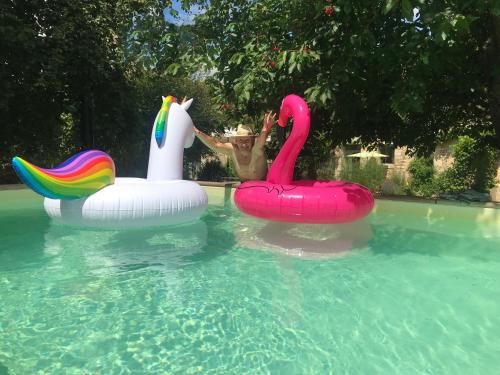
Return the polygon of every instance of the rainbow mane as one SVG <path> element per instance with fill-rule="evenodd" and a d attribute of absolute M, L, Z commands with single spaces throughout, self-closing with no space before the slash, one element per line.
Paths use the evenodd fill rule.
<path fill-rule="evenodd" d="M 28 186 L 37 193 L 47 198 L 60 199 L 76 199 L 88 196 L 98 191 L 106 186 L 114 183 L 115 177 L 115 168 L 114 163 L 110 156 L 104 152 L 96 150 L 90 150 L 81 152 L 73 156 L 53 169 L 46 169 L 38 167 L 18 157 L 13 157 L 12 164 L 14 169 L 21 180 Z"/>
<path fill-rule="evenodd" d="M 168 115 L 171 104 L 177 101 L 175 97 L 171 96 L 166 96 L 168 97 L 163 98 L 163 102 L 160 110 L 154 124 L 155 133 L 155 137 L 158 147 L 160 147 L 163 141 L 165 132 L 165 126 L 168 119 Z"/>

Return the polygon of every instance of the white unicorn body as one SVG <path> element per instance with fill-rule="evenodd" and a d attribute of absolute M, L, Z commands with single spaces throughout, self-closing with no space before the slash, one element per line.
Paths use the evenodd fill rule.
<path fill-rule="evenodd" d="M 195 182 L 182 180 L 183 164 L 183 149 L 191 146 L 194 140 L 193 123 L 187 111 L 193 99 L 181 104 L 172 103 L 167 106 L 164 118 L 164 127 L 160 141 L 156 138 L 159 125 L 158 120 L 162 114 L 166 98 L 164 98 L 164 105 L 157 116 L 152 130 L 147 179 L 133 178 L 116 178 L 114 183 L 87 197 L 75 200 L 64 200 L 45 198 L 44 207 L 49 216 L 60 222 L 79 226 L 120 228 L 133 227 L 145 227 L 169 224 L 179 224 L 197 219 L 206 207 L 208 200 L 206 192 Z"/>

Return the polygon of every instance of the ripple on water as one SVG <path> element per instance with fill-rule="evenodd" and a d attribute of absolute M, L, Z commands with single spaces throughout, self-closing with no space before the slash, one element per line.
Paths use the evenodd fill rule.
<path fill-rule="evenodd" d="M 203 219 L 193 225 L 161 230 L 120 232 L 108 231 L 82 231 L 41 223 L 25 230 L 24 241 L 9 237 L 13 225 L 6 223 L 0 230 L 7 238 L 0 247 L 0 374 L 51 373 L 105 373 L 238 373 L 459 374 L 494 374 L 500 365 L 500 311 L 498 266 L 500 262 L 499 242 L 495 239 L 469 239 L 408 229 L 403 226 L 368 221 L 349 227 L 306 227 L 263 223 L 217 207 L 211 207 Z M 296 258 L 282 252 L 292 244 L 299 244 L 311 252 Z"/>

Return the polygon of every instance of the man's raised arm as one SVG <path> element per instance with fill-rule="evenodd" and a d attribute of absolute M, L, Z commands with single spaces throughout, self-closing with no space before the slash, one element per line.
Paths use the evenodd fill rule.
<path fill-rule="evenodd" d="M 231 144 L 229 143 L 225 143 L 221 142 L 197 129 L 198 128 L 194 128 L 195 135 L 208 147 L 214 151 L 217 152 L 227 155 L 231 155 L 232 150 L 233 148 Z"/>
<path fill-rule="evenodd" d="M 275 120 L 274 121 L 276 114 L 274 113 L 270 112 L 265 115 L 263 123 L 263 127 L 261 132 L 257 138 L 255 144 L 258 147 L 263 149 L 267 141 L 267 138 L 271 129 L 274 124 Z"/>

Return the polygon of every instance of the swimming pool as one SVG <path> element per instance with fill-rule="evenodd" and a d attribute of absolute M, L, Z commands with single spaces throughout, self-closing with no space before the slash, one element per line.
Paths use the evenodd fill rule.
<path fill-rule="evenodd" d="M 241 215 L 233 206 L 225 207 L 222 189 L 209 189 L 210 206 L 200 221 L 190 225 L 143 231 L 104 231 L 78 230 L 52 224 L 44 213 L 40 199 L 27 190 L 0 191 L 0 375 L 37 373 L 66 374 L 211 373 L 371 374 L 497 374 L 500 367 L 500 210 L 378 200 L 375 211 L 364 221 L 342 226 L 305 226 L 270 223 Z"/>

